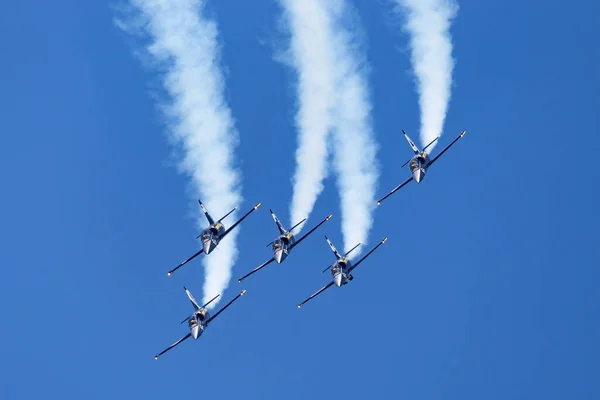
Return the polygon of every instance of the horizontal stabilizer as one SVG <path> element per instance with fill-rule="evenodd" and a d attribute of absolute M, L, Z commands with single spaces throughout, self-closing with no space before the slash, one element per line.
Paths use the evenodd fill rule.
<path fill-rule="evenodd" d="M 430 146 L 439 139 L 439 136 L 437 137 L 423 148 L 423 152 L 425 152 L 428 147 Z"/>
<path fill-rule="evenodd" d="M 307 220 L 307 218 L 305 218 L 293 226 L 291 227 L 289 231 L 291 232 L 292 231 Z"/>
<path fill-rule="evenodd" d="M 354 250 L 362 244 L 363 243 L 359 243 L 351 249 L 347 252 L 346 251 L 345 257 L 346 257 Z"/>
<path fill-rule="evenodd" d="M 221 218 L 217 221 L 219 222 L 222 222 L 225 218 L 238 209 L 238 207 L 236 207 L 233 209 Z"/>

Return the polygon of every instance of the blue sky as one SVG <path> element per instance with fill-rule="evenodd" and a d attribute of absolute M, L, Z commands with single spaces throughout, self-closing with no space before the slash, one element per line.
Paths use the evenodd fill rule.
<path fill-rule="evenodd" d="M 317 398 L 520 399 L 598 399 L 599 343 L 596 236 L 599 173 L 593 157 L 600 149 L 598 112 L 600 85 L 595 22 L 600 6 L 591 1 L 577 0 L 569 2 L 462 1 L 452 31 L 456 63 L 453 91 L 441 145 L 466 128 L 468 134 L 432 168 L 424 182 L 404 188 L 376 210 L 370 243 L 388 235 L 389 242 L 357 269 L 351 286 L 331 289 L 298 311 L 295 304 L 327 282 L 328 276 L 319 272 L 334 260 L 321 234 L 341 243 L 339 199 L 333 176 L 329 178 L 310 221 L 333 212 L 334 218 L 281 264 L 268 267 L 240 285 L 233 279 L 223 297 L 230 298 L 243 288 L 249 291 L 195 342 L 186 342 L 156 362 L 152 356 L 187 332 L 178 322 L 192 311 L 181 286 L 185 285 L 200 298 L 204 274 L 198 261 L 168 279 L 165 271 L 197 249 L 194 210 L 187 179 L 179 173 L 153 93 L 160 81 L 132 55 L 137 43 L 113 25 L 114 12 L 106 3 L 66 0 L 58 3 L 22 1 L 7 4 L 0 18 L 2 141 L 0 148 L 0 175 L 5 190 L 0 202 L 0 261 L 5 272 L 0 299 L 4 305 L 0 373 L 0 397 L 13 400 L 48 396 L 66 398 L 173 398 L 194 395 L 228 398 L 293 399 Z M 264 206 L 245 221 L 238 237 L 240 257 L 233 271 L 234 279 L 270 257 L 267 244 L 277 232 L 267 210 L 272 207 L 287 226 L 296 141 L 294 123 L 295 92 L 290 71 L 272 59 L 276 45 L 285 40 L 278 27 L 279 9 L 273 1 L 211 0 L 209 8 L 219 27 L 226 78 L 226 98 L 233 112 L 241 140 L 237 154 L 244 179 L 242 211 L 260 200 Z M 378 193 L 383 194 L 407 176 L 399 167 L 412 154 L 399 130 L 418 131 L 419 113 L 405 34 L 394 24 L 388 1 L 353 0 L 366 35 L 371 72 L 369 78 L 381 176 Z"/>

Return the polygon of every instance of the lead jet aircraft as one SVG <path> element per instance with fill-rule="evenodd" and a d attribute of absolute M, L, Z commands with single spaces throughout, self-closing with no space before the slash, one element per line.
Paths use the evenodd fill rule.
<path fill-rule="evenodd" d="M 347 252 L 343 257 L 337 250 L 330 240 L 325 236 L 326 239 L 330 247 L 337 259 L 334 263 L 321 272 L 324 272 L 330 269 L 333 279 L 330 283 L 326 285 L 298 305 L 299 309 L 307 302 L 320 294 L 327 289 L 335 284 L 338 287 L 348 284 L 353 278 L 351 272 L 356 268 L 371 254 L 380 246 L 387 241 L 387 237 L 385 238 L 372 249 L 355 264 L 353 264 L 347 257 L 352 251 L 358 247 L 361 243 L 358 244 Z"/>
<path fill-rule="evenodd" d="M 184 286 L 185 291 L 194 308 L 194 312 L 190 316 L 185 318 L 181 323 L 186 322 L 187 320 L 190 331 L 191 332 L 186 335 L 155 356 L 155 360 L 165 353 L 190 337 L 197 339 L 205 330 L 210 322 L 212 321 L 222 312 L 240 297 L 245 294 L 246 290 L 242 290 L 238 295 L 223 307 L 211 317 L 206 307 L 217 298 L 221 295 L 216 296 L 201 307 L 198 304 L 188 289 Z"/>
<path fill-rule="evenodd" d="M 269 210 L 278 228 L 280 235 L 273 241 L 267 244 L 267 247 L 271 245 L 274 256 L 242 277 L 238 279 L 240 283 L 249 276 L 260 270 L 274 261 L 275 261 L 279 264 L 285 260 L 293 248 L 294 248 L 318 228 L 332 217 L 332 214 L 328 215 L 327 217 L 305 234 L 297 240 L 292 233 L 293 229 L 294 229 L 304 222 L 308 218 L 305 218 L 288 230 L 286 230 L 272 210 Z"/>
<path fill-rule="evenodd" d="M 466 131 L 462 131 L 458 137 L 456 138 L 434 158 L 430 160 L 428 155 L 425 151 L 426 149 L 439 139 L 439 137 L 436 138 L 421 150 L 416 146 L 408 136 L 404 130 L 402 130 L 405 137 L 415 154 L 411 159 L 401 166 L 401 169 L 409 163 L 412 176 L 396 187 L 384 197 L 377 201 L 377 205 L 379 205 L 386 199 L 407 184 L 414 179 L 417 184 L 423 180 L 429 167 L 457 141 L 465 135 Z"/>
<path fill-rule="evenodd" d="M 261 203 L 256 204 L 253 208 L 237 221 L 228 229 L 226 229 L 222 222 L 224 219 L 237 209 L 236 207 L 221 218 L 215 222 L 208 212 L 207 210 L 200 200 L 197 200 L 209 223 L 209 227 L 203 230 L 201 234 L 196 237 L 196 239 L 201 238 L 203 248 L 192 256 L 182 262 L 176 267 L 167 273 L 168 277 L 175 271 L 201 254 L 204 253 L 208 255 L 215 249 L 223 238 L 229 233 L 240 223 L 254 211 L 260 207 Z"/>

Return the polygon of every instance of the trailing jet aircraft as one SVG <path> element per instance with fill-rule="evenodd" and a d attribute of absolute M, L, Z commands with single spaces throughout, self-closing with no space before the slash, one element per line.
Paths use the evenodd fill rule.
<path fill-rule="evenodd" d="M 356 268 L 371 254 L 380 246 L 387 241 L 387 237 L 385 238 L 372 249 L 355 264 L 350 261 L 347 256 L 362 243 L 358 244 L 347 252 L 343 257 L 337 250 L 330 240 L 325 236 L 326 239 L 331 249 L 336 257 L 336 261 L 321 272 L 324 272 L 330 269 L 333 280 L 298 305 L 299 309 L 307 302 L 320 294 L 327 289 L 335 284 L 338 287 L 348 284 L 353 278 L 352 271 Z"/>
<path fill-rule="evenodd" d="M 223 238 L 229 233 L 240 223 L 254 211 L 260 207 L 261 203 L 256 204 L 253 208 L 237 221 L 228 229 L 226 229 L 222 222 L 224 219 L 237 209 L 236 207 L 221 218 L 215 222 L 208 212 L 207 210 L 200 200 L 197 200 L 209 223 L 209 227 L 203 230 L 201 234 L 196 237 L 196 239 L 201 238 L 203 248 L 192 256 L 182 262 L 176 267 L 167 273 L 168 276 L 181 267 L 201 254 L 204 253 L 208 255 L 215 249 Z"/>
<path fill-rule="evenodd" d="M 305 218 L 288 230 L 286 230 L 272 210 L 270 212 L 278 228 L 280 235 L 273 241 L 267 244 L 267 247 L 271 245 L 274 256 L 242 277 L 238 281 L 240 283 L 249 276 L 260 270 L 274 261 L 279 264 L 285 260 L 293 248 L 294 248 L 318 228 L 332 217 L 331 214 L 297 240 L 291 231 L 307 220 Z"/>
<path fill-rule="evenodd" d="M 184 286 L 185 291 L 194 308 L 193 314 L 183 320 L 182 323 L 187 321 L 190 332 L 186 335 L 155 356 L 155 360 L 165 353 L 190 337 L 197 339 L 205 330 L 210 322 L 212 321 L 222 312 L 240 297 L 245 294 L 246 290 L 242 290 L 238 295 L 223 307 L 211 317 L 206 307 L 221 295 L 216 296 L 201 307 L 198 304 L 188 289 Z"/>
<path fill-rule="evenodd" d="M 396 187 L 384 197 L 377 201 L 377 205 L 379 205 L 386 199 L 408 183 L 413 180 L 418 184 L 423 180 L 429 167 L 457 141 L 465 135 L 466 131 L 462 131 L 458 137 L 456 138 L 434 158 L 430 160 L 429 155 L 424 151 L 440 138 L 436 138 L 421 150 L 413 143 L 404 130 L 402 130 L 405 137 L 415 154 L 411 159 L 401 166 L 401 169 L 409 163 L 412 176 Z"/>

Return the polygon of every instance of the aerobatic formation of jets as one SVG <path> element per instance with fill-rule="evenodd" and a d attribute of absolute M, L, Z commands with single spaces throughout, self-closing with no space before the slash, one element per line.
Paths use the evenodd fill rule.
<path fill-rule="evenodd" d="M 283 225 L 272 210 L 269 210 L 279 232 L 279 236 L 266 245 L 271 247 L 274 254 L 271 258 L 238 279 L 239 283 L 265 267 L 274 261 L 278 264 L 283 262 L 294 248 L 331 218 L 331 214 L 321 221 L 306 233 L 297 239 L 292 231 L 306 221 L 306 218 L 294 225 L 288 231 Z M 333 263 L 321 272 L 331 271 L 332 280 L 316 292 L 297 305 L 299 308 L 332 286 L 342 287 L 353 280 L 352 272 L 369 256 L 378 248 L 387 241 L 387 237 L 383 238 L 380 242 L 356 262 L 352 262 L 347 256 L 362 243 L 359 243 L 343 255 L 339 252 L 329 238 L 325 236 L 327 242 L 336 259 Z M 199 204 L 208 221 L 209 225 L 196 239 L 201 239 L 203 248 L 168 272 L 168 276 L 201 254 L 209 255 L 231 231 L 254 211 L 260 207 L 261 203 L 257 204 L 237 221 L 227 229 L 222 221 L 238 208 L 232 210 L 215 222 L 200 200 Z M 243 290 L 212 316 L 208 313 L 207 306 L 221 295 L 219 294 L 202 306 L 198 304 L 189 290 L 184 286 L 185 291 L 194 309 L 193 313 L 182 321 L 182 324 L 187 321 L 190 332 L 155 356 L 156 359 L 190 337 L 197 339 L 211 322 L 235 301 L 247 292 Z M 466 134 L 465 130 L 431 160 L 426 151 L 439 137 L 420 150 L 402 129 L 404 135 L 415 155 L 400 168 L 409 164 L 412 176 L 396 187 L 386 195 L 377 201 L 377 206 L 412 180 L 419 183 L 423 180 L 430 166 L 453 145 Z"/>

